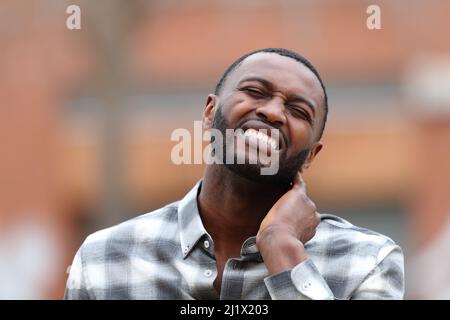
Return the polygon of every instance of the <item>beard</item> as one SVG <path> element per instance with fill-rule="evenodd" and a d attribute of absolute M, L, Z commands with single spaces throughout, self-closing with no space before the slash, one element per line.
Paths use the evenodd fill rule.
<path fill-rule="evenodd" d="M 308 157 L 311 148 L 306 148 L 302 150 L 294 156 L 287 158 L 286 152 L 281 152 L 279 159 L 279 170 L 273 175 L 261 175 L 261 169 L 262 165 L 258 163 L 256 164 L 251 164 L 247 163 L 241 164 L 237 164 L 237 155 L 235 150 L 227 150 L 236 147 L 227 141 L 226 136 L 226 129 L 230 128 L 227 121 L 223 115 L 221 105 L 219 105 L 213 121 L 212 128 L 219 130 L 224 138 L 222 146 L 218 146 L 214 144 L 214 138 L 210 142 L 214 149 L 223 147 L 222 154 L 224 159 L 228 151 L 233 153 L 234 160 L 231 164 L 226 162 L 225 158 L 222 162 L 227 169 L 242 177 L 258 183 L 279 185 L 286 186 L 290 184 L 294 179 L 296 175 Z"/>

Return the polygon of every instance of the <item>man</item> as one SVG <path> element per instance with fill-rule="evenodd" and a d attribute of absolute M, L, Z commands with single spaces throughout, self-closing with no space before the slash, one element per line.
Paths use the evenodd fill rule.
<path fill-rule="evenodd" d="M 247 132 L 277 129 L 278 136 L 268 149 L 279 154 L 279 169 L 275 175 L 262 175 L 260 170 L 263 165 L 259 160 L 256 164 L 216 163 L 207 165 L 202 180 L 180 201 L 89 236 L 76 254 L 67 284 L 65 298 L 70 299 L 402 299 L 404 290 L 403 257 L 401 250 L 391 239 L 369 230 L 357 227 L 336 216 L 317 213 L 315 205 L 307 196 L 301 173 L 308 168 L 322 148 L 321 137 L 324 129 L 328 111 L 326 91 L 318 73 L 306 59 L 289 50 L 269 48 L 252 52 L 240 58 L 229 67 L 216 87 L 215 93 L 208 96 L 203 114 L 204 129 L 215 129 L 225 133 L 227 128 Z M 244 152 L 246 159 L 258 149 L 243 135 L 246 147 L 234 150 L 227 139 L 223 151 L 234 153 L 234 159 Z M 257 135 L 260 143 L 269 141 L 272 137 Z"/>

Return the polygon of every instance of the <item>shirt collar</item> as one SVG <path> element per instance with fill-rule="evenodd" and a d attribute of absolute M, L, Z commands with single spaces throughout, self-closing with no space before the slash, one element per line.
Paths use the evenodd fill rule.
<path fill-rule="evenodd" d="M 183 254 L 183 258 L 187 257 L 200 238 L 204 236 L 207 232 L 201 220 L 198 208 L 197 198 L 201 185 L 201 181 L 199 181 L 186 195 L 180 202 L 178 208 L 178 219 L 180 234 L 181 249 Z"/>

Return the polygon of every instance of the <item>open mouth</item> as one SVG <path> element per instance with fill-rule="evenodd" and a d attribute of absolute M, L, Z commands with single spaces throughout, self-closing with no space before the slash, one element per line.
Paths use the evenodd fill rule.
<path fill-rule="evenodd" d="M 281 131 L 275 128 L 260 121 L 256 120 L 249 120 L 243 125 L 241 127 L 243 131 L 243 136 L 247 142 L 251 142 L 256 143 L 260 146 L 266 146 L 270 150 L 278 151 L 282 149 L 285 145 L 284 138 Z"/>
<path fill-rule="evenodd" d="M 264 131 L 260 131 L 252 128 L 250 128 L 244 131 L 244 137 L 249 139 L 250 140 L 254 140 L 258 142 L 258 145 L 268 145 L 272 150 L 276 150 L 276 151 L 280 150 L 278 141 L 264 132 L 268 130 L 264 129 L 261 130 L 265 130 Z"/>

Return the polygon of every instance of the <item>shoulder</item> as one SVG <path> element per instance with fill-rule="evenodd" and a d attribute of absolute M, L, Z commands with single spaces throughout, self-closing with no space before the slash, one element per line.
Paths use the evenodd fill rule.
<path fill-rule="evenodd" d="M 342 218 L 329 214 L 321 214 L 321 221 L 313 238 L 309 247 L 310 255 L 315 264 L 328 283 L 335 296 L 345 299 L 385 299 L 389 298 L 402 299 L 404 286 L 404 262 L 402 250 L 392 239 L 378 232 L 365 228 L 357 226 Z"/>
<path fill-rule="evenodd" d="M 335 254 L 341 254 L 345 255 L 350 254 L 371 256 L 379 262 L 393 250 L 401 250 L 399 246 L 390 238 L 378 232 L 362 227 L 357 226 L 342 218 L 331 214 L 320 214 L 321 220 L 314 240 L 325 245 Z"/>
<path fill-rule="evenodd" d="M 105 259 L 112 258 L 111 255 L 117 255 L 120 253 L 126 254 L 133 247 L 139 244 L 150 244 L 154 241 L 160 241 L 165 239 L 168 241 L 173 240 L 178 231 L 178 202 L 174 202 L 159 209 L 133 218 L 111 227 L 100 230 L 88 236 L 81 246 L 80 250 L 81 258 L 85 260 L 93 260 L 100 261 Z"/>

